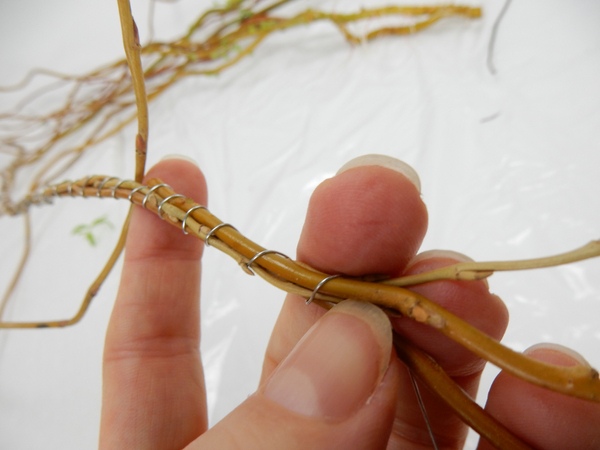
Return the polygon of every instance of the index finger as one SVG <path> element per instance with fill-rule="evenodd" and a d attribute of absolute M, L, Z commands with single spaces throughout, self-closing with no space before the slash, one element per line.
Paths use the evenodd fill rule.
<path fill-rule="evenodd" d="M 347 275 L 384 274 L 400 274 L 419 248 L 427 227 L 427 211 L 420 197 L 418 177 L 411 167 L 393 158 L 379 155 L 369 155 L 352 161 L 341 169 L 335 177 L 322 183 L 312 195 L 297 252 L 298 260 L 326 273 Z M 313 304 L 306 306 L 303 298 L 295 295 L 288 295 L 283 306 L 268 345 L 261 380 L 265 380 L 279 363 L 289 354 L 299 340 L 324 312 L 322 308 Z"/>
<path fill-rule="evenodd" d="M 199 303 L 200 261 L 203 245 L 200 241 L 184 235 L 181 230 L 166 223 L 156 215 L 140 207 L 136 207 L 130 225 L 120 286 L 106 336 L 103 369 L 103 400 L 100 439 L 100 448 L 181 449 L 207 429 L 207 418 L 204 380 L 199 351 Z M 158 164 L 149 171 L 146 178 L 159 177 L 179 192 L 205 204 L 207 195 L 204 177 L 196 166 L 180 159 L 169 159 Z"/>

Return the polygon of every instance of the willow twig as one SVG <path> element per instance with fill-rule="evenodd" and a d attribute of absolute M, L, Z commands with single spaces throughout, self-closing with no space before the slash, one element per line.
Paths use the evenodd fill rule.
<path fill-rule="evenodd" d="M 3 315 L 7 304 L 12 295 L 15 288 L 20 279 L 29 256 L 31 247 L 31 221 L 29 212 L 25 212 L 23 217 L 24 221 L 24 238 L 23 236 L 24 244 L 20 260 L 9 284 L 4 294 L 0 303 L 0 319 Z"/>
<path fill-rule="evenodd" d="M 532 448 L 514 435 L 475 402 L 454 382 L 432 358 L 395 332 L 393 338 L 396 351 L 399 357 L 421 381 L 427 385 L 430 391 L 454 410 L 465 423 L 475 430 L 491 444 L 500 449 L 523 450 L 532 450 Z M 462 405 L 458 409 L 455 405 Z"/>
<path fill-rule="evenodd" d="M 132 82 L 135 95 L 136 107 L 138 123 L 138 131 L 135 143 L 136 166 L 135 171 L 135 181 L 141 182 L 145 172 L 145 167 L 149 127 L 147 99 L 144 78 L 144 74 L 141 61 L 141 49 L 138 30 L 131 13 L 130 5 L 128 0 L 118 0 L 119 12 L 124 45 L 127 61 L 132 78 Z"/>
<path fill-rule="evenodd" d="M 490 276 L 497 271 L 510 271 L 552 267 L 580 261 L 591 258 L 600 256 L 600 240 L 594 240 L 577 249 L 560 254 L 547 257 L 523 260 L 482 262 L 463 262 L 443 267 L 427 272 L 382 281 L 381 283 L 398 286 L 412 286 L 428 282 L 442 280 L 480 280 Z"/>

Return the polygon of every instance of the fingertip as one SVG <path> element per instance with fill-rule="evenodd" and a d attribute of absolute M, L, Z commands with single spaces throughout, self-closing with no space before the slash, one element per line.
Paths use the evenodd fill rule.
<path fill-rule="evenodd" d="M 375 154 L 369 154 L 360 156 L 349 161 L 340 168 L 336 174 L 336 176 L 350 169 L 358 167 L 375 165 L 390 169 L 402 174 L 413 184 L 419 193 L 421 193 L 421 184 L 419 176 L 415 169 L 405 162 L 387 155 Z"/>
<path fill-rule="evenodd" d="M 178 160 L 187 161 L 191 163 L 196 166 L 198 166 L 198 164 L 196 160 L 191 157 L 190 157 L 186 155 L 178 154 L 173 153 L 175 154 L 168 154 L 162 157 L 160 161 L 170 160 L 173 159 Z"/>
<path fill-rule="evenodd" d="M 159 178 L 171 186 L 176 192 L 187 196 L 193 199 L 198 203 L 206 205 L 207 201 L 207 188 L 205 176 L 194 159 L 184 155 L 175 154 L 171 154 L 164 157 L 146 173 L 144 180 L 148 180 L 152 178 Z"/>
<path fill-rule="evenodd" d="M 379 165 L 364 165 L 346 169 L 334 177 L 322 183 L 312 195 L 297 251 L 299 259 L 318 269 L 328 273 L 342 273 L 354 276 L 377 273 L 394 274 L 402 270 L 420 247 L 427 228 L 427 210 L 414 183 L 402 173 Z"/>
<path fill-rule="evenodd" d="M 486 410 L 515 434 L 535 447 L 550 450 L 567 448 L 577 450 L 596 448 L 600 438 L 600 404 L 554 392 L 548 389 L 530 384 L 502 371 L 494 382 L 488 396 Z M 577 365 L 589 366 L 586 360 L 575 351 L 557 344 L 543 343 L 528 348 L 524 353 L 534 359 L 558 366 L 569 367 Z M 490 448 L 485 444 L 481 443 L 480 450 Z"/>
<path fill-rule="evenodd" d="M 567 347 L 553 343 L 539 343 L 530 347 L 523 352 L 526 355 L 534 359 L 556 365 L 565 367 L 569 367 L 578 365 L 582 365 L 587 367 L 591 367 L 588 361 L 581 355 L 575 351 Z"/>
<path fill-rule="evenodd" d="M 348 450 L 386 449 L 394 419 L 400 375 L 400 364 L 392 349 L 391 325 L 386 315 L 376 306 L 356 301 L 344 301 L 327 312 L 311 329 L 259 390 L 212 429 L 206 432 L 195 444 L 202 448 L 216 446 L 221 449 L 240 448 L 240 442 L 246 448 L 277 449 L 306 449 L 323 450 L 341 447 Z"/>
<path fill-rule="evenodd" d="M 385 314 L 378 308 L 373 305 L 356 301 L 345 301 L 333 308 L 320 319 L 307 333 L 275 371 L 264 387 L 264 395 L 289 410 L 303 415 L 327 419 L 342 420 L 353 414 L 364 405 L 369 397 L 375 392 L 389 365 L 392 343 L 391 325 Z"/>

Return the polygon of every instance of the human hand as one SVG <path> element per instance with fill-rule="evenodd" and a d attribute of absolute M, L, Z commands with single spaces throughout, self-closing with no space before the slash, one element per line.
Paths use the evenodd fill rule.
<path fill-rule="evenodd" d="M 392 350 L 390 320 L 373 305 L 344 302 L 327 313 L 316 304 L 306 306 L 303 298 L 288 294 L 269 343 L 258 391 L 208 431 L 203 370 L 199 350 L 200 331 L 199 310 L 200 259 L 204 243 L 189 237 L 142 208 L 137 208 L 131 222 L 121 283 L 106 337 L 103 374 L 104 380 L 100 448 L 186 449 L 384 449 L 428 448 L 432 445 L 407 371 Z M 297 259 L 325 272 L 354 276 L 377 273 L 393 276 L 418 273 L 457 262 L 465 257 L 451 252 L 429 252 L 415 256 L 427 229 L 427 213 L 418 189 L 418 179 L 411 169 L 389 157 L 363 157 L 348 163 L 338 175 L 322 183 L 313 194 L 297 252 Z M 502 373 L 491 388 L 487 410 L 534 447 L 548 449 L 600 448 L 600 406 L 529 385 Z M 495 338 L 501 338 L 509 318 L 501 299 L 489 293 L 485 282 L 438 281 L 413 288 Z M 404 318 L 392 319 L 394 329 L 431 354 L 465 391 L 475 396 L 484 364 L 480 359 L 429 327 Z M 206 184 L 199 169 L 185 160 L 171 159 L 162 161 L 149 171 L 147 178 L 159 177 L 178 191 L 206 205 Z M 439 448 L 462 448 L 467 428 L 427 388 L 420 389 Z M 579 364 L 579 356 L 552 348 L 537 347 L 529 356 L 562 365 Z"/>

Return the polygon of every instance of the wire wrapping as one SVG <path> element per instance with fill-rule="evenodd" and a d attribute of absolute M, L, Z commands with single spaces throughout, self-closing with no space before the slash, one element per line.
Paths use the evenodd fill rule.
<path fill-rule="evenodd" d="M 280 252 L 273 250 L 263 250 L 254 255 L 246 264 L 247 269 L 251 271 L 254 276 L 255 274 L 256 273 L 252 270 L 251 265 L 257 260 L 261 257 L 268 254 L 277 254 L 287 259 L 291 259 L 288 256 Z"/>
<path fill-rule="evenodd" d="M 306 301 L 306 305 L 309 305 L 314 299 L 318 292 L 321 287 L 329 281 L 336 278 L 341 277 L 340 273 L 335 275 L 331 275 L 325 278 L 317 284 L 317 285 L 314 289 L 311 295 Z"/>
<path fill-rule="evenodd" d="M 169 202 L 171 199 L 176 198 L 184 198 L 186 197 L 180 194 L 173 194 L 163 199 L 158 206 L 158 214 L 161 219 L 164 220 L 164 218 L 162 214 L 162 209 L 164 204 Z"/>
<path fill-rule="evenodd" d="M 186 230 L 186 223 L 188 218 L 193 211 L 200 209 L 204 209 L 208 211 L 205 206 L 201 205 L 196 205 L 188 210 L 185 214 L 183 219 L 182 220 L 182 228 L 181 226 L 182 231 L 186 236 L 188 233 Z"/>
<path fill-rule="evenodd" d="M 234 230 L 238 230 L 230 224 L 228 223 L 220 223 L 220 224 L 211 229 L 207 234 L 204 240 L 207 246 L 211 246 L 210 242 L 209 244 L 209 239 L 211 236 L 212 238 L 214 233 L 218 230 L 223 227 L 230 227 L 234 229 Z"/>

